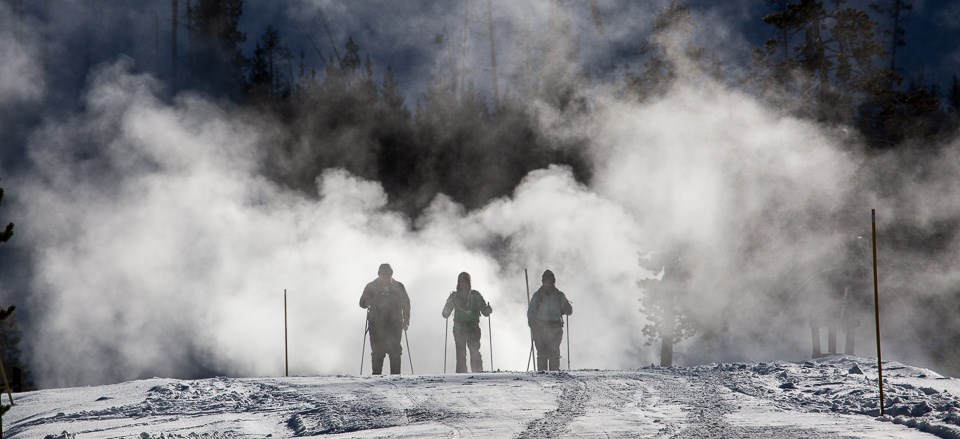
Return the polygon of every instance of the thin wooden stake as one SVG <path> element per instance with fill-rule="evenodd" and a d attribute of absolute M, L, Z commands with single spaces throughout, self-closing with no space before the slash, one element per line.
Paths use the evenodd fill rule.
<path fill-rule="evenodd" d="M 285 376 L 289 378 L 289 365 L 288 342 L 288 323 L 287 300 L 287 291 L 288 290 L 284 289 L 284 324 L 285 346 Z"/>
<path fill-rule="evenodd" d="M 884 406 L 883 378 L 882 371 L 882 360 L 880 336 L 880 324 L 879 305 L 877 255 L 876 220 L 876 216 L 875 209 L 871 209 L 872 236 L 873 246 L 873 274 L 875 298 L 876 339 L 877 346 L 878 368 L 878 380 L 880 400 L 880 412 L 882 417 L 885 413 Z"/>

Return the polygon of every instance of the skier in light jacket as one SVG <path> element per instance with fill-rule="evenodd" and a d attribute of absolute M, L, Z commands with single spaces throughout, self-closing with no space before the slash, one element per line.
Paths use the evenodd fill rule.
<path fill-rule="evenodd" d="M 470 366 L 473 373 L 481 372 L 483 368 L 480 348 L 481 330 L 479 324 L 480 316 L 489 316 L 492 312 L 492 308 L 478 291 L 471 289 L 471 279 L 469 273 L 463 272 L 459 274 L 456 291 L 451 292 L 442 311 L 442 316 L 447 319 L 452 312 L 454 316 L 454 324 L 453 331 L 456 349 L 456 373 L 467 373 L 466 358 L 466 347 L 470 352 Z"/>
<path fill-rule="evenodd" d="M 572 315 L 572 306 L 563 292 L 557 289 L 555 285 L 556 281 L 554 273 L 547 269 L 542 276 L 542 285 L 532 296 L 527 313 L 528 321 L 537 351 L 537 371 L 549 370 L 554 371 L 559 370 L 560 358 L 560 346 L 563 335 L 563 315 Z"/>
<path fill-rule="evenodd" d="M 389 264 L 381 264 L 378 270 L 378 278 L 366 285 L 359 302 L 360 307 L 368 310 L 367 316 L 369 328 L 372 364 L 372 374 L 377 375 L 382 374 L 383 363 L 386 355 L 390 355 L 390 368 L 391 374 L 400 374 L 402 349 L 401 343 L 402 331 L 407 329 L 410 321 L 410 300 L 403 284 L 392 278 L 393 271 Z"/>

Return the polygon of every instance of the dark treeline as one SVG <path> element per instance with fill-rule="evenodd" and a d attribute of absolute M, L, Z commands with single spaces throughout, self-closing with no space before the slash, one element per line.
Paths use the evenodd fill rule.
<path fill-rule="evenodd" d="M 316 178 L 324 168 L 342 167 L 359 176 L 380 181 L 388 192 L 393 207 L 415 215 L 438 193 L 445 193 L 470 209 L 509 193 L 527 172 L 553 162 L 571 166 L 580 180 L 589 180 L 589 162 L 577 140 L 560 140 L 545 133 L 529 103 L 534 98 L 567 113 L 588 111 L 577 96 L 576 82 L 592 80 L 579 72 L 573 51 L 545 46 L 546 68 L 525 68 L 526 78 L 510 77 L 514 84 L 477 85 L 466 74 L 452 49 L 448 65 L 436 66 L 428 92 L 408 103 L 390 65 L 378 65 L 353 38 L 339 44 L 310 40 L 323 64 L 307 65 L 304 49 L 293 50 L 284 39 L 284 30 L 271 25 L 258 37 L 250 54 L 239 49 L 248 36 L 239 28 L 242 0 L 197 0 L 180 11 L 189 35 L 185 56 L 173 60 L 184 65 L 177 81 L 182 87 L 224 96 L 282 123 L 284 137 L 270 154 L 266 172 L 278 182 L 308 192 L 314 191 Z M 955 76 L 948 91 L 899 69 L 896 50 L 905 44 L 904 18 L 913 7 L 908 0 L 880 0 L 860 9 L 843 2 L 768 0 L 769 14 L 761 18 L 769 27 L 771 38 L 754 52 L 754 65 L 747 77 L 728 77 L 713 53 L 687 42 L 683 54 L 700 67 L 702 76 L 737 84 L 800 116 L 826 124 L 856 128 L 870 149 L 932 148 L 957 130 L 960 120 L 960 86 Z M 676 34 L 682 40 L 696 25 L 687 7 L 675 1 L 657 15 L 649 41 L 639 43 L 632 64 L 640 66 L 639 71 L 622 73 L 622 93 L 642 101 L 664 94 L 678 77 L 677 67 L 657 41 L 657 35 Z M 556 18 L 548 31 L 554 41 L 572 40 L 570 23 Z M 492 64 L 496 68 L 496 48 L 491 46 Z M 448 36 L 437 35 L 438 47 Z M 500 87 L 521 92 L 499 93 Z"/>
<path fill-rule="evenodd" d="M 958 128 L 959 91 L 955 75 L 948 94 L 943 95 L 938 84 L 927 83 L 923 76 L 910 73 L 898 67 L 898 49 L 906 44 L 905 20 L 913 4 L 908 0 L 877 0 L 864 9 L 849 5 L 847 1 L 783 0 L 767 0 L 771 12 L 762 19 L 772 28 L 774 35 L 764 46 L 755 51 L 756 75 L 750 79 L 760 82 L 766 90 L 777 91 L 779 99 L 788 99 L 799 114 L 821 122 L 857 127 L 870 148 L 925 147 L 937 145 Z"/>
<path fill-rule="evenodd" d="M 268 153 L 264 172 L 278 183 L 309 193 L 316 193 L 316 179 L 324 169 L 339 167 L 361 177 L 382 182 L 391 200 L 390 207 L 415 216 L 440 192 L 469 208 L 476 208 L 495 198 L 509 194 L 529 171 L 555 163 L 569 165 L 581 182 L 590 178 L 587 160 L 578 140 L 561 140 L 546 137 L 535 115 L 523 101 L 532 96 L 497 95 L 495 101 L 465 75 L 457 71 L 459 59 L 435 71 L 427 92 L 414 102 L 407 102 L 390 65 L 378 65 L 352 37 L 340 45 L 331 41 L 324 57 L 319 47 L 312 48 L 320 55 L 322 66 L 307 66 L 303 50 L 296 52 L 285 43 L 283 30 L 270 25 L 256 40 L 252 53 L 244 55 L 239 50 L 247 35 L 238 27 L 243 5 L 241 0 L 201 0 L 188 4 L 183 13 L 189 35 L 188 55 L 173 61 L 183 64 L 184 74 L 175 80 L 184 88 L 228 98 L 282 125 L 281 138 Z M 544 90 L 540 96 L 568 108 L 571 97 L 553 97 L 553 90 Z M 443 44 L 445 35 L 437 35 L 437 44 Z"/>

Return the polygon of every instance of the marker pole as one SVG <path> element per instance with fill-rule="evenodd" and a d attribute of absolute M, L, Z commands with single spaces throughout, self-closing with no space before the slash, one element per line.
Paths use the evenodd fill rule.
<path fill-rule="evenodd" d="M 880 326 L 879 303 L 878 283 L 877 254 L 876 221 L 876 214 L 875 209 L 871 209 L 872 236 L 873 246 L 873 273 L 875 300 L 876 337 L 878 364 L 878 380 L 880 400 L 880 412 L 882 417 L 885 413 L 884 404 L 881 345 L 880 338 Z"/>

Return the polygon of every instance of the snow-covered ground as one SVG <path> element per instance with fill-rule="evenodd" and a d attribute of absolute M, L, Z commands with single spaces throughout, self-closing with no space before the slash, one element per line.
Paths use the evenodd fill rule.
<path fill-rule="evenodd" d="M 276 378 L 217 378 L 189 381 L 158 378 L 105 386 L 47 390 L 16 394 L 16 404 L 3 418 L 7 438 L 103 438 L 126 437 L 158 438 L 339 437 L 676 437 L 783 438 L 806 437 L 937 437 L 960 438 L 960 380 L 944 377 L 932 371 L 891 362 L 884 365 L 887 416 L 879 417 L 875 362 L 857 357 L 836 357 L 810 362 L 737 363 L 681 368 L 647 368 L 620 371 L 582 370 L 554 373 L 499 372 L 479 374 L 370 377 L 342 376 Z"/>

